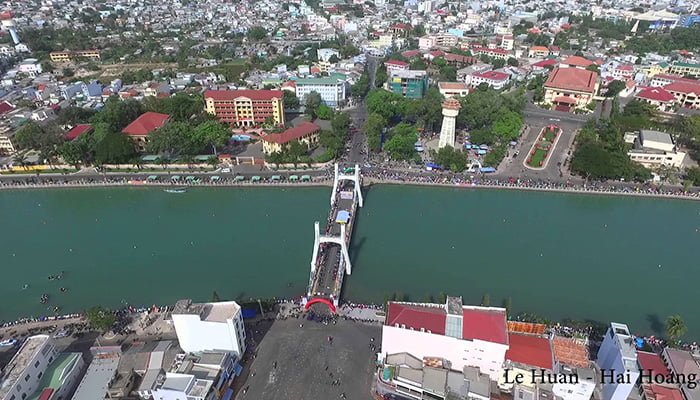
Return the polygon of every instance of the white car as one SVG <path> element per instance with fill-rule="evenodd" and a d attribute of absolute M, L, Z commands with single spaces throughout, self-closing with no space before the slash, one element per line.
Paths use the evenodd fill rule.
<path fill-rule="evenodd" d="M 8 339 L 6 340 L 0 341 L 0 347 L 10 347 L 15 345 L 19 342 L 15 339 Z"/>
<path fill-rule="evenodd" d="M 231 168 L 224 168 L 220 170 L 222 171 L 220 172 L 225 173 L 230 173 L 232 172 Z"/>

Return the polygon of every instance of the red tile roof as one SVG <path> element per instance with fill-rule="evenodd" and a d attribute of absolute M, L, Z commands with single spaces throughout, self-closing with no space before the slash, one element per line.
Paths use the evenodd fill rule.
<path fill-rule="evenodd" d="M 443 51 L 439 50 L 435 50 L 428 53 L 428 54 L 435 58 L 444 56 L 445 53 Z"/>
<path fill-rule="evenodd" d="M 13 105 L 6 101 L 4 101 L 0 103 L 0 115 L 4 114 L 11 111 L 15 108 Z"/>
<path fill-rule="evenodd" d="M 301 138 L 314 133 L 320 131 L 320 127 L 317 125 L 310 122 L 303 122 L 295 127 L 288 129 L 281 133 L 277 134 L 270 134 L 262 136 L 262 140 L 266 141 L 280 144 L 284 144 Z"/>
<path fill-rule="evenodd" d="M 468 340 L 477 339 L 495 343 L 508 344 L 508 338 L 506 326 L 506 315 L 505 310 L 476 308 L 469 308 L 465 307 L 463 310 L 463 338 Z"/>
<path fill-rule="evenodd" d="M 463 307 L 462 338 L 466 340 L 480 340 L 495 343 L 508 344 L 508 338 L 506 330 L 506 315 L 504 310 L 473 307 Z M 432 333 L 444 335 L 447 315 L 443 306 L 431 307 L 414 304 L 404 304 L 390 302 L 385 325 L 392 326 L 397 324 L 416 330 L 423 329 Z"/>
<path fill-rule="evenodd" d="M 68 141 L 71 141 L 75 139 L 81 135 L 92 130 L 93 129 L 91 125 L 89 124 L 78 124 L 72 128 L 64 135 L 64 139 Z"/>
<path fill-rule="evenodd" d="M 700 96 L 700 84 L 696 84 L 684 82 L 676 81 L 662 87 L 667 90 L 667 91 L 685 93 L 687 94 L 692 93 Z"/>
<path fill-rule="evenodd" d="M 421 52 L 418 50 L 408 50 L 403 52 L 400 54 L 404 57 L 409 58 L 415 57 L 421 55 Z"/>
<path fill-rule="evenodd" d="M 541 337 L 531 335 L 515 334 L 512 333 L 508 335 L 509 347 L 505 355 L 506 359 L 526 366 L 530 366 L 552 370 L 553 362 L 553 355 L 549 340 Z"/>
<path fill-rule="evenodd" d="M 409 63 L 403 61 L 397 60 L 393 60 L 393 59 L 385 62 L 385 65 L 393 65 L 401 67 L 408 67 L 409 65 Z"/>
<path fill-rule="evenodd" d="M 548 66 L 552 66 L 556 65 L 558 61 L 554 59 L 545 59 L 532 64 L 533 67 L 537 67 L 544 68 Z"/>
<path fill-rule="evenodd" d="M 670 102 L 675 101 L 675 97 L 669 92 L 663 88 L 654 87 L 652 88 L 645 88 L 635 95 L 635 97 L 654 101 L 665 102 Z"/>
<path fill-rule="evenodd" d="M 637 359 L 641 369 L 645 370 L 649 370 L 653 371 L 653 374 L 659 374 L 668 375 L 670 372 L 664 363 L 661 357 L 657 354 L 648 352 L 638 351 L 637 354 Z"/>
<path fill-rule="evenodd" d="M 450 53 L 445 53 L 444 58 L 448 61 L 454 61 L 463 63 L 468 64 L 474 64 L 477 60 L 473 57 L 466 56 L 458 54 Z"/>
<path fill-rule="evenodd" d="M 211 98 L 215 100 L 233 100 L 240 97 L 244 97 L 253 100 L 271 100 L 275 98 L 280 99 L 284 96 L 282 90 L 209 90 L 204 92 L 204 98 Z"/>
<path fill-rule="evenodd" d="M 473 76 L 491 80 L 500 81 L 505 80 L 509 78 L 509 75 L 501 72 L 493 71 L 484 71 L 486 72 L 474 73 Z"/>
<path fill-rule="evenodd" d="M 593 92 L 596 84 L 598 75 L 594 71 L 583 70 L 575 68 L 555 68 L 550 74 L 544 86 L 560 89 L 588 92 Z"/>
<path fill-rule="evenodd" d="M 577 67 L 581 67 L 585 68 L 595 63 L 594 62 L 582 57 L 578 56 L 571 56 L 561 62 L 563 64 L 572 66 Z"/>
<path fill-rule="evenodd" d="M 147 112 L 142 114 L 135 120 L 122 130 L 122 133 L 132 136 L 140 136 L 147 135 L 164 125 L 169 118 L 170 115 L 152 112 Z"/>
<path fill-rule="evenodd" d="M 461 82 L 438 82 L 438 85 L 439 89 L 448 90 L 467 90 L 469 87 L 465 83 Z"/>
<path fill-rule="evenodd" d="M 446 314 L 444 309 L 439 307 L 430 307 L 414 305 L 402 304 L 391 302 L 390 301 L 386 321 L 386 325 L 393 326 L 397 324 L 400 326 L 405 325 L 406 328 L 411 328 L 418 331 L 422 328 L 433 333 L 443 335 L 445 334 L 445 328 Z"/>
<path fill-rule="evenodd" d="M 559 103 L 576 104 L 577 101 L 574 98 L 565 96 L 559 96 L 554 99 L 554 102 Z"/>
<path fill-rule="evenodd" d="M 684 398 L 679 388 L 673 387 L 667 387 L 655 384 L 649 385 L 643 385 L 644 392 L 645 394 L 645 398 L 655 400 L 683 400 Z"/>
<path fill-rule="evenodd" d="M 283 88 L 287 87 L 296 88 L 296 82 L 294 81 L 286 81 L 280 86 Z"/>

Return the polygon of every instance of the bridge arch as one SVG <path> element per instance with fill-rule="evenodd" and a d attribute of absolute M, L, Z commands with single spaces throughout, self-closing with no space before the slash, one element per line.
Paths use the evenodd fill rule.
<path fill-rule="evenodd" d="M 310 306 L 316 303 L 321 303 L 326 304 L 333 313 L 337 313 L 335 305 L 330 300 L 323 298 L 316 297 L 308 301 L 305 306 L 305 310 L 309 310 Z"/>

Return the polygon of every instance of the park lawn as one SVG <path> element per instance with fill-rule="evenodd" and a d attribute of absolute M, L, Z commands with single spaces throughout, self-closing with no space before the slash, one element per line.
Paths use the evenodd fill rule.
<path fill-rule="evenodd" d="M 540 167 L 540 164 L 541 160 L 543 162 L 547 155 L 547 151 L 537 148 L 535 151 L 534 155 L 531 156 L 530 161 L 528 164 L 529 165 L 536 168 Z"/>
<path fill-rule="evenodd" d="M 22 170 L 6 171 L 0 172 L 1 175 L 20 175 L 53 174 L 66 174 L 73 173 L 79 171 L 76 169 L 28 169 L 26 170 Z"/>
<path fill-rule="evenodd" d="M 189 169 L 185 168 L 159 168 L 161 169 L 153 168 L 143 168 L 139 169 L 135 168 L 110 168 L 106 169 L 106 172 L 134 173 L 155 172 L 167 173 L 168 172 L 177 172 L 181 173 L 192 172 L 208 172 L 216 170 L 212 167 L 213 168 L 193 168 Z"/>
<path fill-rule="evenodd" d="M 544 135 L 543 135 L 545 139 L 551 143 L 553 142 L 556 136 L 556 134 L 555 136 L 556 131 L 553 132 L 547 129 L 545 129 Z"/>

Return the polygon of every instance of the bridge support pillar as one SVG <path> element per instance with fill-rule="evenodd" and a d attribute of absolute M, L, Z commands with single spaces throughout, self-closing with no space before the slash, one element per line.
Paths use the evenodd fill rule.
<path fill-rule="evenodd" d="M 354 176 L 354 186 L 356 195 L 358 199 L 358 205 L 363 208 L 363 198 L 361 190 L 360 173 L 360 169 L 358 164 L 355 165 Z"/>
<path fill-rule="evenodd" d="M 340 234 L 341 240 L 340 242 L 342 255 L 344 259 L 345 263 L 345 269 L 347 274 L 351 276 L 352 267 L 347 246 L 346 235 L 346 226 L 344 223 L 341 227 L 341 232 Z"/>
<path fill-rule="evenodd" d="M 331 207 L 335 206 L 336 193 L 338 188 L 339 178 L 339 167 L 338 163 L 334 163 L 334 176 L 333 189 L 331 193 L 330 202 Z"/>
<path fill-rule="evenodd" d="M 315 235 L 314 236 L 314 244 L 312 257 L 311 264 L 311 271 L 312 275 L 315 273 L 317 262 L 320 243 L 320 225 L 317 220 L 314 224 Z"/>

